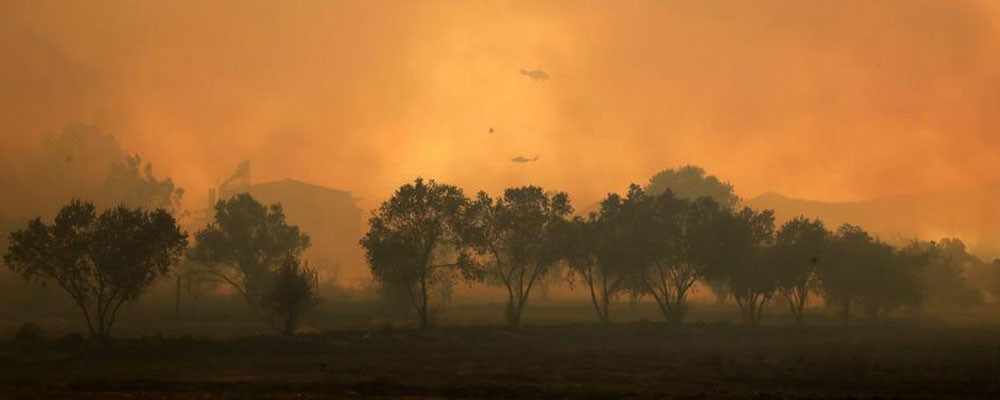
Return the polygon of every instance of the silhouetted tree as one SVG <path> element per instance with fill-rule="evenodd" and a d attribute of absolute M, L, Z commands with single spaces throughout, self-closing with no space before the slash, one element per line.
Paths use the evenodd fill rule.
<path fill-rule="evenodd" d="M 143 163 L 139 155 L 125 156 L 122 160 L 112 163 L 104 184 L 98 188 L 98 197 L 110 203 L 121 203 L 136 207 L 141 207 L 150 209 L 161 208 L 173 213 L 178 211 L 184 191 L 176 186 L 170 178 L 158 179 L 154 176 L 152 166 L 149 162 Z"/>
<path fill-rule="evenodd" d="M 689 201 L 694 201 L 702 197 L 709 197 L 716 201 L 722 209 L 729 210 L 735 207 L 739 200 L 733 190 L 733 186 L 713 175 L 707 175 L 706 171 L 700 167 L 693 165 L 687 165 L 674 169 L 666 169 L 659 172 L 650 179 L 645 189 L 649 195 L 660 195 L 668 190 L 672 192 L 675 197 Z M 730 294 L 730 289 L 726 280 L 722 277 L 710 276 L 703 282 L 711 288 L 719 303 L 723 303 Z"/>
<path fill-rule="evenodd" d="M 874 321 L 888 313 L 892 309 L 900 307 L 916 307 L 922 303 L 925 290 L 923 283 L 920 278 L 921 273 L 929 263 L 932 254 L 928 251 L 912 243 L 900 250 L 883 243 L 876 255 L 880 262 L 875 264 L 876 268 L 866 274 L 861 298 L 865 313 L 870 320 Z"/>
<path fill-rule="evenodd" d="M 228 284 L 243 296 L 251 312 L 256 314 L 260 311 L 263 295 L 270 290 L 275 274 L 279 267 L 291 262 L 297 262 L 310 243 L 309 237 L 296 226 L 287 224 L 281 205 L 276 203 L 267 208 L 245 192 L 216 203 L 214 221 L 195 234 L 196 244 L 188 253 L 188 258 L 205 266 L 215 277 Z"/>
<path fill-rule="evenodd" d="M 375 211 L 369 221 L 369 230 L 360 242 L 366 253 L 366 259 L 374 278 L 384 286 L 404 287 L 418 316 L 418 322 L 421 329 L 429 328 L 429 290 L 436 280 L 457 270 L 467 279 L 476 279 L 477 275 L 470 256 L 462 250 L 463 246 L 462 233 L 467 230 L 463 225 L 470 202 L 457 187 L 417 178 L 414 183 L 403 185 Z M 448 256 L 456 256 L 456 260 L 449 262 L 442 260 Z"/>
<path fill-rule="evenodd" d="M 776 235 L 774 260 L 779 287 L 779 291 L 786 300 L 798 326 L 802 326 L 804 322 L 804 310 L 810 294 L 816 287 L 818 263 L 824 262 L 831 235 L 821 220 L 811 220 L 804 217 L 798 217 L 784 223 Z"/>
<path fill-rule="evenodd" d="M 921 279 L 926 288 L 926 296 L 929 303 L 939 305 L 947 305 L 967 307 L 984 303 L 983 293 L 969 281 L 969 270 L 982 263 L 977 257 L 967 252 L 964 244 L 961 240 L 954 238 L 944 238 L 939 241 L 923 242 L 912 242 L 910 250 L 924 252 L 928 257 L 926 266 L 920 274 Z"/>
<path fill-rule="evenodd" d="M 874 264 L 883 260 L 878 260 L 875 253 L 884 250 L 883 245 L 861 228 L 854 225 L 845 224 L 839 227 L 829 249 L 827 261 L 822 264 L 819 269 L 819 276 L 821 280 L 824 298 L 828 304 L 840 307 L 842 324 L 847 325 L 851 315 L 860 304 L 863 293 L 864 277 L 866 272 L 875 268 Z"/>
<path fill-rule="evenodd" d="M 128 155 L 116 138 L 95 126 L 70 124 L 57 134 L 43 138 L 39 157 L 24 161 L 23 165 L 6 165 L 0 161 L 0 184 L 9 189 L 0 200 L 0 208 L 10 212 L 18 209 L 44 215 L 54 214 L 66 199 L 80 197 L 93 201 L 98 208 L 104 208 L 123 204 L 128 206 L 149 209 L 163 208 L 179 217 L 179 201 L 183 192 L 170 178 L 158 179 L 153 175 L 151 165 L 136 155 Z M 18 169 L 31 173 L 11 174 Z"/>
<path fill-rule="evenodd" d="M 735 194 L 730 183 L 722 181 L 714 175 L 707 175 L 705 170 L 697 166 L 687 165 L 676 169 L 666 169 L 651 177 L 645 191 L 650 195 L 660 195 L 669 189 L 676 197 L 690 201 L 694 201 L 702 197 L 709 197 L 716 201 L 723 209 L 733 209 L 740 199 Z"/>
<path fill-rule="evenodd" d="M 607 244 L 599 244 L 597 215 L 593 215 L 588 219 L 577 217 L 556 226 L 554 240 L 556 250 L 568 268 L 568 277 L 571 288 L 573 287 L 577 276 L 581 278 L 589 291 L 590 298 L 600 321 L 604 323 L 610 323 L 609 307 L 610 301 L 626 289 L 623 284 L 624 278 L 614 264 L 601 259 L 598 255 Z"/>
<path fill-rule="evenodd" d="M 759 325 L 765 306 L 777 289 L 779 283 L 775 272 L 774 231 L 774 216 L 771 210 L 757 212 L 749 208 L 744 208 L 737 213 L 723 212 L 710 226 L 706 241 L 715 247 L 707 253 L 709 260 L 708 275 L 722 278 L 730 289 L 731 293 L 740 309 L 745 323 L 749 325 Z"/>
<path fill-rule="evenodd" d="M 894 307 L 918 305 L 921 301 L 923 290 L 919 277 L 919 273 L 927 263 L 928 254 L 914 245 L 901 250 L 897 250 L 873 237 L 859 227 L 845 224 L 839 228 L 826 258 L 829 262 L 822 263 L 819 269 L 824 295 L 828 303 L 839 305 L 842 321 L 845 326 L 854 310 L 861 308 L 868 317 L 874 320 Z"/>
<path fill-rule="evenodd" d="M 467 218 L 471 218 L 470 241 L 479 253 L 487 256 L 486 271 L 492 275 L 507 289 L 506 320 L 509 327 L 517 327 L 532 289 L 559 260 L 558 250 L 555 245 L 554 231 L 572 211 L 568 195 L 562 192 L 547 194 L 537 185 L 506 189 L 502 197 L 494 200 L 485 193 L 480 191 Z"/>
<path fill-rule="evenodd" d="M 637 221 L 636 230 L 639 236 L 636 240 L 644 248 L 642 278 L 644 290 L 655 299 L 668 322 L 681 324 L 687 311 L 687 296 L 698 280 L 711 275 L 706 275 L 711 256 L 716 253 L 717 241 L 712 235 L 711 228 L 724 212 L 712 198 L 704 197 L 691 201 L 675 197 L 670 190 L 653 197 L 643 195 L 636 186 L 630 193 L 628 202 L 645 211 L 639 211 L 635 217 Z"/>
<path fill-rule="evenodd" d="M 83 313 L 91 336 L 104 337 L 109 335 L 122 304 L 135 300 L 159 278 L 167 273 L 169 267 L 178 261 L 187 243 L 186 235 L 181 231 L 172 215 L 161 208 L 152 212 L 120 206 L 109 209 L 98 215 L 93 204 L 75 200 L 60 210 L 51 226 L 37 218 L 29 222 L 28 228 L 10 233 L 8 252 L 3 257 L 9 268 L 26 280 L 44 283 L 53 281 L 70 296 Z"/>
<path fill-rule="evenodd" d="M 574 221 L 576 240 L 567 260 L 576 273 L 581 274 L 590 288 L 599 319 L 603 322 L 610 322 L 609 304 L 619 295 L 626 292 L 642 295 L 646 289 L 642 277 L 643 269 L 652 262 L 655 243 L 651 241 L 643 219 L 648 216 L 640 214 L 644 209 L 637 205 L 645 201 L 645 195 L 637 185 L 631 185 L 629 193 L 624 199 L 619 194 L 611 193 L 600 203 L 600 211 L 596 214 L 592 214 L 587 222 L 578 219 Z"/>
<path fill-rule="evenodd" d="M 287 259 L 274 272 L 273 283 L 271 287 L 263 296 L 263 308 L 277 318 L 280 323 L 283 334 L 290 336 L 294 334 L 303 314 L 317 305 L 320 300 L 317 291 L 318 280 L 316 271 L 303 264 L 297 259 Z"/>

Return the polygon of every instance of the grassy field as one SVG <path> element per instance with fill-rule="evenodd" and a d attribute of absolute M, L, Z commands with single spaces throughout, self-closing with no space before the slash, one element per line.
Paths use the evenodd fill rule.
<path fill-rule="evenodd" d="M 529 325 L 514 333 L 496 325 L 455 325 L 426 332 L 392 327 L 348 328 L 310 333 L 291 338 L 269 336 L 191 337 L 152 336 L 118 339 L 102 343 L 82 341 L 69 336 L 36 342 L 11 340 L 0 344 L 0 398 L 183 399 L 251 398 L 348 398 L 361 396 L 379 398 L 825 398 L 1000 398 L 1000 330 L 990 324 L 962 325 L 910 320 L 849 327 L 821 324 L 799 330 L 781 324 L 752 328 L 719 320 L 712 323 L 695 322 L 679 328 L 656 322 L 625 322 L 606 327 L 582 322 Z M 483 313 L 474 307 L 451 314 L 457 320 Z M 560 314 L 556 308 L 535 312 L 536 322 L 548 313 Z"/>

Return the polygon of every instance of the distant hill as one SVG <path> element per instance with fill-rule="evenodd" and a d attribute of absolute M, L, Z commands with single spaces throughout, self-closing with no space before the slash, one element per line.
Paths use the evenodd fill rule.
<path fill-rule="evenodd" d="M 973 252 L 988 258 L 1000 256 L 1000 182 L 977 187 L 882 197 L 860 202 L 827 202 L 793 198 L 771 192 L 746 200 L 743 204 L 756 209 L 773 209 L 779 223 L 799 215 L 822 219 L 831 230 L 842 224 L 847 223 L 859 225 L 888 241 L 897 243 L 914 238 L 931 240 L 946 237 L 956 237 L 962 239 Z"/>

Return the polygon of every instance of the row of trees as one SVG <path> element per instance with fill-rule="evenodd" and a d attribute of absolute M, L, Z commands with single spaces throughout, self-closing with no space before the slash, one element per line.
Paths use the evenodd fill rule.
<path fill-rule="evenodd" d="M 691 166 L 657 173 L 645 188 L 634 185 L 623 195 L 610 194 L 587 216 L 574 216 L 568 195 L 532 186 L 507 189 L 499 198 L 481 192 L 470 199 L 457 187 L 420 179 L 401 187 L 371 215 L 369 232 L 360 240 L 373 276 L 389 292 L 402 294 L 418 314 L 420 327 L 430 326 L 431 296 L 458 280 L 499 285 L 507 290 L 506 322 L 517 327 L 532 293 L 567 270 L 571 285 L 583 282 L 600 322 L 611 322 L 610 303 L 621 295 L 653 298 L 668 322 L 683 323 L 691 290 L 701 284 L 734 299 L 747 323 L 759 325 L 765 306 L 776 299 L 786 304 L 800 326 L 808 300 L 818 295 L 840 309 L 844 324 L 858 310 L 875 319 L 896 307 L 918 305 L 925 296 L 937 301 L 977 302 L 977 291 L 970 290 L 961 273 L 965 265 L 976 261 L 959 241 L 915 242 L 901 248 L 890 246 L 856 226 L 844 225 L 831 233 L 821 221 L 797 217 L 776 228 L 773 212 L 738 208 L 731 186 Z M 181 277 L 192 276 L 227 285 L 243 297 L 252 315 L 276 323 L 287 335 L 293 333 L 302 314 L 318 303 L 316 272 L 302 260 L 310 237 L 285 221 L 281 205 L 264 206 L 245 193 L 216 203 L 213 221 L 195 234 L 193 247 L 167 208 L 181 193 L 154 178 L 148 166 L 140 175 L 138 158 L 118 175 L 152 189 L 155 211 L 121 205 L 98 213 L 94 204 L 75 201 L 64 207 L 50 225 L 37 218 L 10 235 L 4 262 L 27 281 L 55 282 L 79 307 L 93 336 L 107 336 L 121 307 L 137 298 L 179 262 L 177 291 L 181 289 Z M 926 290 L 925 283 L 935 282 L 936 290 Z"/>
<path fill-rule="evenodd" d="M 493 283 L 507 291 L 506 322 L 516 328 L 533 289 L 542 278 L 565 265 L 570 281 L 583 282 L 600 322 L 611 322 L 610 303 L 621 295 L 653 298 L 668 322 L 681 323 L 687 311 L 689 293 L 700 283 L 733 297 L 746 324 L 759 325 L 765 307 L 774 299 L 786 304 L 797 323 L 802 326 L 808 300 L 819 295 L 838 310 L 845 325 L 858 310 L 874 320 L 896 307 L 920 305 L 924 295 L 924 270 L 947 251 L 948 243 L 915 242 L 897 249 L 854 225 L 843 225 L 831 232 L 820 220 L 798 217 L 776 227 L 773 211 L 738 207 L 730 185 L 706 177 L 696 166 L 658 174 L 645 189 L 633 184 L 624 195 L 609 194 L 594 213 L 574 217 L 568 196 L 562 192 L 548 192 L 537 186 L 509 188 L 498 199 L 481 192 L 470 199 L 459 187 L 420 179 L 399 188 L 370 218 L 370 230 L 361 241 L 374 278 L 384 285 L 401 288 L 408 296 L 423 329 L 429 325 L 429 294 L 434 283 L 446 280 Z M 687 198 L 676 195 L 674 186 L 690 194 Z"/>
<path fill-rule="evenodd" d="M 182 231 L 173 215 L 162 207 L 152 211 L 120 205 L 98 213 L 93 203 L 74 200 L 60 210 L 50 225 L 35 217 L 25 228 L 12 232 L 3 259 L 8 267 L 27 281 L 55 284 L 69 296 L 80 310 L 92 337 L 108 337 L 123 305 L 134 301 L 181 262 L 222 283 L 229 285 L 244 298 L 252 314 L 270 322 L 275 322 L 285 334 L 293 334 L 302 314 L 318 302 L 316 272 L 302 260 L 302 253 L 309 245 L 309 238 L 295 226 L 287 224 L 280 204 L 265 207 L 246 193 L 216 203 L 214 221 L 196 233 L 194 246 L 188 247 L 188 235 Z"/>

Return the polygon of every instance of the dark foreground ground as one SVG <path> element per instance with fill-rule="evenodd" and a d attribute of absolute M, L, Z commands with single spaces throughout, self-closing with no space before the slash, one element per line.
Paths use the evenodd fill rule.
<path fill-rule="evenodd" d="M 612 326 L 572 325 L 524 328 L 515 334 L 495 326 L 447 328 L 427 333 L 387 328 L 312 334 L 293 338 L 265 337 L 207 339 L 150 337 L 98 343 L 81 342 L 73 337 L 36 343 L 12 341 L 0 345 L 0 398 L 171 399 L 259 398 L 292 399 L 369 397 L 388 398 L 785 398 L 1000 398 L 1000 330 L 985 327 L 965 328 L 904 325 L 847 328 L 817 327 L 800 331 L 785 327 L 747 328 L 730 324 L 698 325 L 677 328 L 655 323 L 632 323 Z"/>

